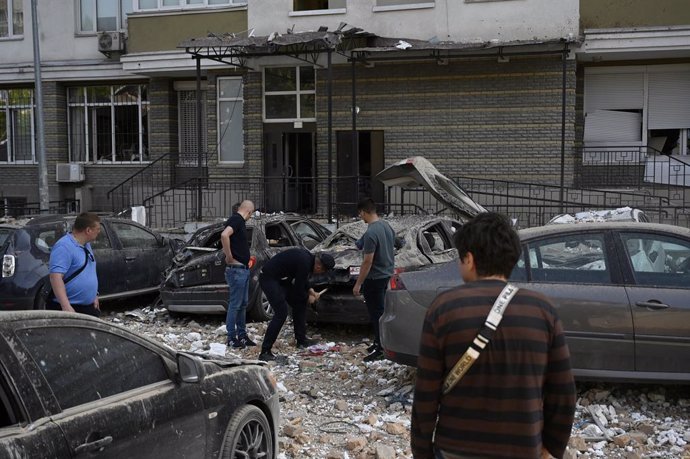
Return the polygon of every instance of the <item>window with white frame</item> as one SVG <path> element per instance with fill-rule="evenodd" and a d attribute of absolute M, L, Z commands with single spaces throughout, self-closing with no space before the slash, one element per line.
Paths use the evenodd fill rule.
<path fill-rule="evenodd" d="M 300 66 L 298 67 L 268 67 L 264 69 L 264 120 L 268 122 L 286 122 L 299 120 L 306 121 L 316 121 L 316 80 L 314 67 Z"/>
<path fill-rule="evenodd" d="M 11 89 L 9 90 L 0 90 L 0 163 L 35 163 L 34 112 L 33 89 Z"/>
<path fill-rule="evenodd" d="M 6 38 L 19 37 L 23 36 L 24 31 L 23 18 L 23 0 L 0 0 L 0 38 Z"/>
<path fill-rule="evenodd" d="M 293 11 L 306 11 L 321 10 L 344 9 L 346 8 L 346 0 L 293 0 Z"/>
<path fill-rule="evenodd" d="M 78 0 L 79 15 L 78 24 L 78 32 L 83 33 L 92 33 L 104 31 L 117 31 L 126 29 L 126 22 L 127 14 L 133 11 L 133 0 Z"/>
<path fill-rule="evenodd" d="M 243 85 L 242 78 L 238 77 L 225 77 L 223 78 L 218 78 L 217 86 L 218 90 L 218 130 L 219 162 L 225 162 L 236 163 L 244 161 L 243 115 Z"/>
<path fill-rule="evenodd" d="M 200 130 L 202 137 L 202 147 L 205 152 L 207 146 L 207 135 L 206 96 L 207 92 L 202 89 L 201 96 L 201 111 L 202 115 L 201 120 L 201 129 L 197 129 L 197 105 L 196 90 L 191 90 L 183 89 L 177 91 L 178 97 L 178 115 L 179 153 L 180 151 L 179 163 L 186 165 L 198 165 L 198 139 L 197 135 Z"/>
<path fill-rule="evenodd" d="M 236 5 L 246 5 L 248 0 L 134 0 L 134 11 L 149 11 L 154 10 L 198 8 L 223 6 Z"/>
<path fill-rule="evenodd" d="M 147 85 L 124 84 L 111 86 L 96 86 L 68 88 L 69 157 L 72 162 L 124 163 L 148 161 L 148 116 L 149 106 Z"/>

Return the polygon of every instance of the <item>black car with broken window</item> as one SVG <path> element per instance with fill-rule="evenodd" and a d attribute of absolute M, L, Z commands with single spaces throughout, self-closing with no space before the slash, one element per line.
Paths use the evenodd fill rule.
<path fill-rule="evenodd" d="M 123 328 L 86 315 L 47 311 L 11 311 L 0 315 L 0 458 L 67 458 L 71 457 L 126 458 L 219 458 L 254 457 L 274 459 L 278 454 L 279 403 L 275 378 L 262 362 L 211 358 L 174 351 L 166 346 Z"/>
<path fill-rule="evenodd" d="M 116 299 L 156 292 L 166 270 L 183 241 L 167 238 L 152 230 L 131 220 L 101 215 L 101 231 L 97 239 L 90 244 L 96 258 L 100 300 Z M 0 224 L 0 254 L 2 258 L 2 273 L 0 279 L 0 310 L 44 309 L 44 301 L 39 293 L 44 284 L 48 282 L 50 249 L 57 240 L 71 230 L 76 215 L 47 215 L 24 220 Z"/>
<path fill-rule="evenodd" d="M 443 205 L 451 216 L 423 214 L 400 216 L 381 215 L 391 226 L 396 234 L 395 269 L 397 273 L 423 266 L 444 263 L 458 257 L 453 245 L 453 234 L 462 223 L 485 209 L 470 198 L 461 187 L 438 171 L 429 161 L 422 157 L 412 157 L 391 165 L 380 172 L 376 178 L 389 187 L 398 186 L 404 189 L 421 187 Z M 356 241 L 366 232 L 366 223 L 354 222 L 341 227 L 313 250 L 330 252 L 337 262 L 333 273 L 312 278 L 317 291 L 329 288 L 308 311 L 309 320 L 315 322 L 366 323 L 370 320 L 362 298 L 353 297 L 352 291 L 362 260 L 362 252 L 356 248 Z M 411 199 L 409 204 L 416 204 Z"/>
<path fill-rule="evenodd" d="M 225 277 L 225 259 L 220 240 L 220 236 L 225 226 L 225 222 L 217 222 L 196 231 L 186 246 L 175 258 L 173 263 L 160 290 L 161 302 L 169 311 L 177 313 L 196 313 L 200 314 L 217 313 L 226 314 L 229 293 Z M 263 264 L 278 252 L 294 247 L 303 247 L 311 249 L 326 238 L 330 231 L 315 221 L 296 214 L 273 214 L 252 217 L 247 223 L 248 238 L 250 245 L 250 282 L 249 301 L 247 312 L 249 318 L 259 321 L 270 320 L 273 311 L 258 285 L 258 275 Z"/>

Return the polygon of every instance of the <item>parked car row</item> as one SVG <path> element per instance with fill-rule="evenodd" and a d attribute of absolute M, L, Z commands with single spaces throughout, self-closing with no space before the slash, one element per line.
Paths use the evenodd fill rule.
<path fill-rule="evenodd" d="M 162 275 L 172 262 L 174 256 L 184 241 L 164 237 L 148 228 L 130 220 L 101 215 L 101 231 L 97 239 L 90 244 L 97 260 L 100 299 L 105 300 L 128 297 L 157 291 L 162 281 Z M 48 282 L 50 250 L 54 243 L 69 231 L 74 221 L 75 215 L 52 215 L 33 218 L 24 223 L 0 224 L 0 254 L 2 258 L 2 273 L 0 279 L 0 310 L 44 309 L 43 300 L 39 294 L 44 284 Z"/>

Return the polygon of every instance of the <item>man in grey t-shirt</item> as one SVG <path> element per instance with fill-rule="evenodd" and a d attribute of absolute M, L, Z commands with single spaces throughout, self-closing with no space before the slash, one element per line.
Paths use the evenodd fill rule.
<path fill-rule="evenodd" d="M 353 289 L 353 294 L 358 297 L 360 293 L 364 296 L 374 334 L 374 342 L 367 350 L 371 353 L 365 357 L 364 361 L 371 361 L 383 359 L 383 353 L 380 341 L 379 326 L 379 320 L 384 310 L 385 293 L 390 279 L 394 271 L 394 253 L 395 233 L 389 224 L 378 217 L 374 201 L 370 198 L 365 198 L 359 202 L 357 208 L 359 216 L 368 226 L 367 230 L 360 240 L 364 254 L 360 272 Z"/>

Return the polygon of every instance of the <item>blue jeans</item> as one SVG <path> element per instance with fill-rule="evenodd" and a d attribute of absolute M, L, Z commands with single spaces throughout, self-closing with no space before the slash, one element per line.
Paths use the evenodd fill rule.
<path fill-rule="evenodd" d="M 232 267 L 228 266 L 225 270 L 225 275 L 229 290 L 229 296 L 226 320 L 226 328 L 228 336 L 228 340 L 245 337 L 247 336 L 246 327 L 246 312 L 248 300 L 250 270 L 243 266 L 239 267 Z"/>

